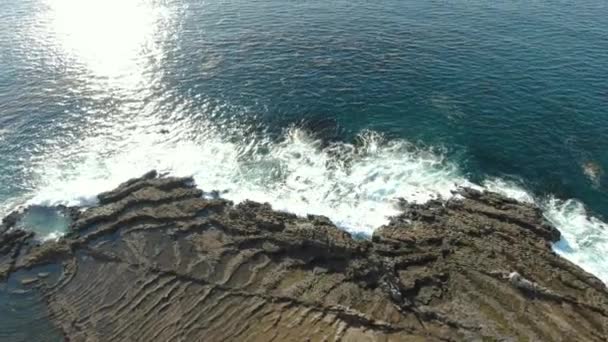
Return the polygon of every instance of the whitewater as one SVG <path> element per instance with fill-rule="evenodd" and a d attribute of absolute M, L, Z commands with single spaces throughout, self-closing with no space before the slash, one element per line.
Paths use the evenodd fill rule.
<path fill-rule="evenodd" d="M 479 184 L 470 182 L 456 164 L 446 159 L 441 148 L 423 147 L 401 139 L 388 139 L 373 131 L 362 131 L 353 143 L 324 141 L 307 130 L 292 126 L 279 137 L 272 138 L 267 134 L 250 134 L 243 130 L 223 130 L 239 134 L 219 134 L 217 127 L 192 132 L 174 127 L 167 131 L 142 131 L 112 139 L 97 136 L 84 139 L 70 148 L 51 153 L 31 165 L 34 180 L 31 191 L 3 204 L 0 214 L 6 214 L 17 207 L 27 205 L 55 206 L 60 204 L 86 206 L 95 205 L 97 193 L 111 189 L 127 179 L 138 176 L 152 169 L 178 176 L 193 176 L 198 186 L 207 192 L 217 191 L 221 197 L 237 202 L 247 199 L 269 203 L 276 209 L 301 215 L 314 214 L 327 216 L 339 227 L 353 234 L 368 236 L 399 212 L 398 199 L 419 203 L 438 198 L 449 199 L 460 186 L 497 192 L 518 200 L 536 204 L 543 209 L 544 217 L 562 232 L 562 239 L 553 245 L 554 251 L 608 283 L 608 224 L 588 213 L 583 203 L 575 199 L 562 200 L 552 196 L 538 197 L 524 188 L 526 183 L 490 177 Z M 41 231 L 44 240 L 59 238 L 64 232 L 58 229 Z"/>

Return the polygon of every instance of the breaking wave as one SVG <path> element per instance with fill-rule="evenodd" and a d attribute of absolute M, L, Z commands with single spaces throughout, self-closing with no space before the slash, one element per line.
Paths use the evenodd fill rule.
<path fill-rule="evenodd" d="M 151 169 L 182 176 L 193 176 L 200 188 L 207 191 L 216 190 L 225 198 L 238 202 L 248 199 L 272 204 L 275 209 L 291 212 L 299 215 L 314 214 L 327 216 L 338 226 L 352 233 L 371 235 L 376 228 L 388 222 L 389 217 L 398 214 L 397 202 L 399 198 L 414 202 L 424 202 L 434 198 L 450 198 L 458 187 L 466 186 L 498 192 L 521 201 L 537 203 L 543 208 L 546 218 L 562 232 L 562 240 L 554 245 L 555 251 L 608 283 L 608 225 L 597 218 L 589 216 L 583 204 L 575 200 L 560 201 L 554 198 L 536 198 L 516 182 L 496 178 L 487 180 L 478 185 L 469 181 L 454 164 L 446 160 L 441 150 L 420 147 L 403 140 L 386 139 L 380 134 L 369 131 L 361 133 L 353 143 L 336 142 L 328 144 L 302 129 L 292 126 L 278 140 L 253 134 L 250 139 L 244 135 L 236 139 L 215 134 L 205 134 L 189 140 L 173 139 L 159 133 L 137 134 L 112 149 L 97 148 L 108 145 L 91 139 L 83 141 L 71 155 L 78 155 L 79 159 L 65 160 L 52 156 L 32 169 L 37 170 L 37 187 L 23 203 L 43 205 L 94 205 L 98 193 L 113 188 L 126 179 L 140 175 Z M 54 230 L 47 239 L 56 239 L 59 233 Z"/>

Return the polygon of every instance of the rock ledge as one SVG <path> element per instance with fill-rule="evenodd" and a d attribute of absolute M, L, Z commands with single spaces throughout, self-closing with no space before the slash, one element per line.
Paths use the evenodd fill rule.
<path fill-rule="evenodd" d="M 204 199 L 191 178 L 161 177 L 154 171 L 99 196 L 99 205 L 81 212 L 70 208 L 74 221 L 69 234 L 59 241 L 37 244 L 32 233 L 12 228 L 19 219 L 19 212 L 4 219 L 0 228 L 0 277 L 7 279 L 18 271 L 30 272 L 23 285 L 43 293 L 51 321 L 59 327 L 68 341 L 384 341 L 483 340 L 608 341 L 608 292 L 603 282 L 552 252 L 550 243 L 559 239 L 559 232 L 545 222 L 538 208 L 491 193 L 462 189 L 460 199 L 433 201 L 423 205 L 403 203 L 403 213 L 375 232 L 371 241 L 356 240 L 323 217 L 310 215 L 304 218 L 272 210 L 269 204 L 246 202 L 237 205 L 222 199 Z M 55 276 L 39 270 L 45 265 L 60 265 Z"/>

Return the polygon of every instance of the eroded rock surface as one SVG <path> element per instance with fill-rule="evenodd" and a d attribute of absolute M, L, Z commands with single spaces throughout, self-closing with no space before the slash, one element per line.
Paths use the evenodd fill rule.
<path fill-rule="evenodd" d="M 68 341 L 389 341 L 478 340 L 606 341 L 608 337 L 608 291 L 601 281 L 551 252 L 550 243 L 559 239 L 559 231 L 545 223 L 539 209 L 494 194 L 462 189 L 461 199 L 415 205 L 403 203 L 403 213 L 376 231 L 371 241 L 356 240 L 321 216 L 300 217 L 271 210 L 270 205 L 248 202 L 236 205 L 221 199 L 205 199 L 190 178 L 159 177 L 154 171 L 99 196 L 100 204 L 74 216 L 73 231 L 60 241 L 36 244 L 31 233 L 10 229 L 17 217 L 8 217 L 0 230 L 0 275 L 4 278 L 17 271 L 51 264 L 62 265 L 58 276 L 40 275 L 26 284 L 43 293 L 52 322 L 59 327 Z"/>

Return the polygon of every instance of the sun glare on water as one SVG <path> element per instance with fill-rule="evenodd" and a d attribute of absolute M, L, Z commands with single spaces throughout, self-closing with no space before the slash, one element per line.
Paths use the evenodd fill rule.
<path fill-rule="evenodd" d="M 135 0 L 47 0 L 50 30 L 55 36 L 60 49 L 77 63 L 82 63 L 91 72 L 98 77 L 125 82 L 138 82 L 145 66 L 139 63 L 141 54 L 150 54 L 156 49 L 153 38 L 159 22 L 165 14 L 162 7 L 155 7 L 146 2 Z"/>

